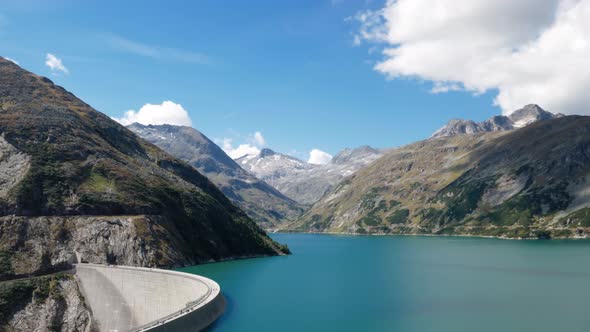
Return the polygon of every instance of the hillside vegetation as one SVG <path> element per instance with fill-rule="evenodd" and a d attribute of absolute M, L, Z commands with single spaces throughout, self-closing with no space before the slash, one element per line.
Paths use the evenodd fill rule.
<path fill-rule="evenodd" d="M 302 231 L 347 233 L 469 235 L 493 236 L 515 238 L 586 237 L 590 226 L 590 186 L 587 180 L 590 169 L 590 117 L 568 116 L 549 120 L 543 120 L 514 131 L 452 136 L 426 140 L 393 150 L 372 164 L 346 179 L 318 202 L 297 222 L 290 225 L 289 230 Z"/>
<path fill-rule="evenodd" d="M 275 243 L 243 212 L 235 206 L 206 178 L 189 165 L 171 156 L 83 102 L 49 80 L 26 71 L 9 61 L 0 58 L 0 184 L 0 244 L 6 275 L 18 275 L 48 271 L 65 264 L 81 251 L 83 260 L 145 266 L 175 266 L 238 257 L 278 254 L 286 250 Z"/>

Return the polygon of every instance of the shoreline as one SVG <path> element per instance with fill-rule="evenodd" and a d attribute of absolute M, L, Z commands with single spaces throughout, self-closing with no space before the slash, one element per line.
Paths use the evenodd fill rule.
<path fill-rule="evenodd" d="M 465 234 L 389 234 L 381 233 L 363 234 L 347 232 L 307 232 L 283 230 L 278 230 L 273 232 L 268 232 L 271 234 L 303 234 L 326 235 L 359 236 L 364 236 L 371 237 L 375 236 L 380 237 L 454 237 L 477 238 L 493 239 L 504 240 L 527 241 L 550 240 L 590 240 L 590 237 L 553 237 L 546 239 L 547 238 L 530 237 L 524 238 L 483 235 Z"/>

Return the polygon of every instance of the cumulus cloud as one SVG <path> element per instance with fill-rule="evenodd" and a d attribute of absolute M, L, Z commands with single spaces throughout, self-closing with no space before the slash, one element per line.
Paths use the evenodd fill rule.
<path fill-rule="evenodd" d="M 323 165 L 328 163 L 332 160 L 332 155 L 318 149 L 312 149 L 309 154 L 309 156 L 308 163 L 315 164 Z"/>
<path fill-rule="evenodd" d="M 491 90 L 499 91 L 494 101 L 506 114 L 528 103 L 537 103 L 552 111 L 565 113 L 590 114 L 590 96 L 587 92 L 590 87 L 590 0 L 471 0 L 467 1 L 445 0 L 389 0 L 383 9 L 358 13 L 355 18 L 362 24 L 354 40 L 358 43 L 365 41 L 383 43 L 383 57 L 376 65 L 374 69 L 390 78 L 409 77 L 433 82 L 433 93 L 462 90 L 480 93 Z"/>
<path fill-rule="evenodd" d="M 264 137 L 260 131 L 257 131 L 253 134 L 247 136 L 246 143 L 240 144 L 236 147 L 233 146 L 233 139 L 229 138 L 224 138 L 222 141 L 222 148 L 232 159 L 236 159 L 242 157 L 246 155 L 258 155 L 261 149 L 266 145 L 266 141 Z"/>
<path fill-rule="evenodd" d="M 222 147 L 224 151 L 228 155 L 233 159 L 237 159 L 246 155 L 258 155 L 261 149 L 254 145 L 246 143 L 238 145 L 237 147 L 232 147 L 233 140 L 230 138 L 224 138 Z"/>
<path fill-rule="evenodd" d="M 55 73 L 60 72 L 67 74 L 69 73 L 69 71 L 63 64 L 61 59 L 50 53 L 46 53 L 46 58 L 45 65 L 49 67 L 51 71 Z"/>
<path fill-rule="evenodd" d="M 188 126 L 192 126 L 192 122 L 188 113 L 183 107 L 182 105 L 169 101 L 165 101 L 160 104 L 146 104 L 141 107 L 139 111 L 130 110 L 126 112 L 122 118 L 114 118 L 115 120 L 124 125 L 128 125 L 136 122 L 145 125 L 150 125 L 148 124 L 157 125 L 166 124 Z"/>

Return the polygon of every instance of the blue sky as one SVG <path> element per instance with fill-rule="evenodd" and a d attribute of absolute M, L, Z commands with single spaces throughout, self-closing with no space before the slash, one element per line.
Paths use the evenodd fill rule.
<path fill-rule="evenodd" d="M 357 13 L 384 7 L 384 1 L 319 0 L 267 1 L 57 1 L 3 0 L 0 9 L 0 55 L 11 58 L 30 71 L 49 77 L 100 111 L 112 117 L 120 117 L 128 110 L 139 110 L 145 103 L 158 104 L 168 100 L 180 104 L 189 113 L 193 126 L 216 141 L 231 137 L 233 144 L 249 143 L 254 132 L 261 132 L 268 147 L 303 158 L 314 148 L 333 154 L 344 148 L 368 144 L 375 147 L 394 147 L 425 138 L 451 118 L 485 119 L 502 111 L 494 105 L 495 89 L 479 94 L 464 90 L 433 94 L 431 81 L 409 77 L 390 80 L 372 67 L 384 57 L 371 44 L 353 45 L 360 24 L 352 19 Z M 61 60 L 68 72 L 53 71 L 44 64 L 48 52 Z"/>

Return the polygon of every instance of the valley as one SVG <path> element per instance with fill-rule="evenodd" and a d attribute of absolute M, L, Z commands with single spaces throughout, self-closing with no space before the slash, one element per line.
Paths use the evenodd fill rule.
<path fill-rule="evenodd" d="M 357 332 L 588 331 L 590 298 L 590 133 L 590 0 L 433 0 L 142 1 L 0 0 L 0 278 L 0 332 Z"/>
<path fill-rule="evenodd" d="M 397 148 L 375 149 L 367 146 L 343 150 L 325 165 L 317 165 L 265 148 L 255 155 L 246 155 L 233 160 L 213 142 L 189 127 L 130 125 L 133 131 L 172 154 L 190 163 L 206 175 L 240 206 L 240 200 L 250 202 L 241 205 L 261 227 L 274 231 L 344 234 L 476 236 L 521 239 L 552 238 L 586 238 L 590 230 L 588 222 L 587 176 L 590 153 L 587 147 L 589 125 L 586 117 L 575 117 L 547 112 L 537 105 L 527 105 L 508 116 L 496 116 L 480 123 L 467 120 L 452 120 L 428 139 Z M 244 187 L 236 189 L 240 181 L 252 184 L 266 193 L 258 199 L 246 198 Z M 263 218 L 255 212 L 266 210 L 271 217 Z M 196 143 L 195 136 L 205 143 Z M 287 214 L 285 207 L 292 208 Z"/>

